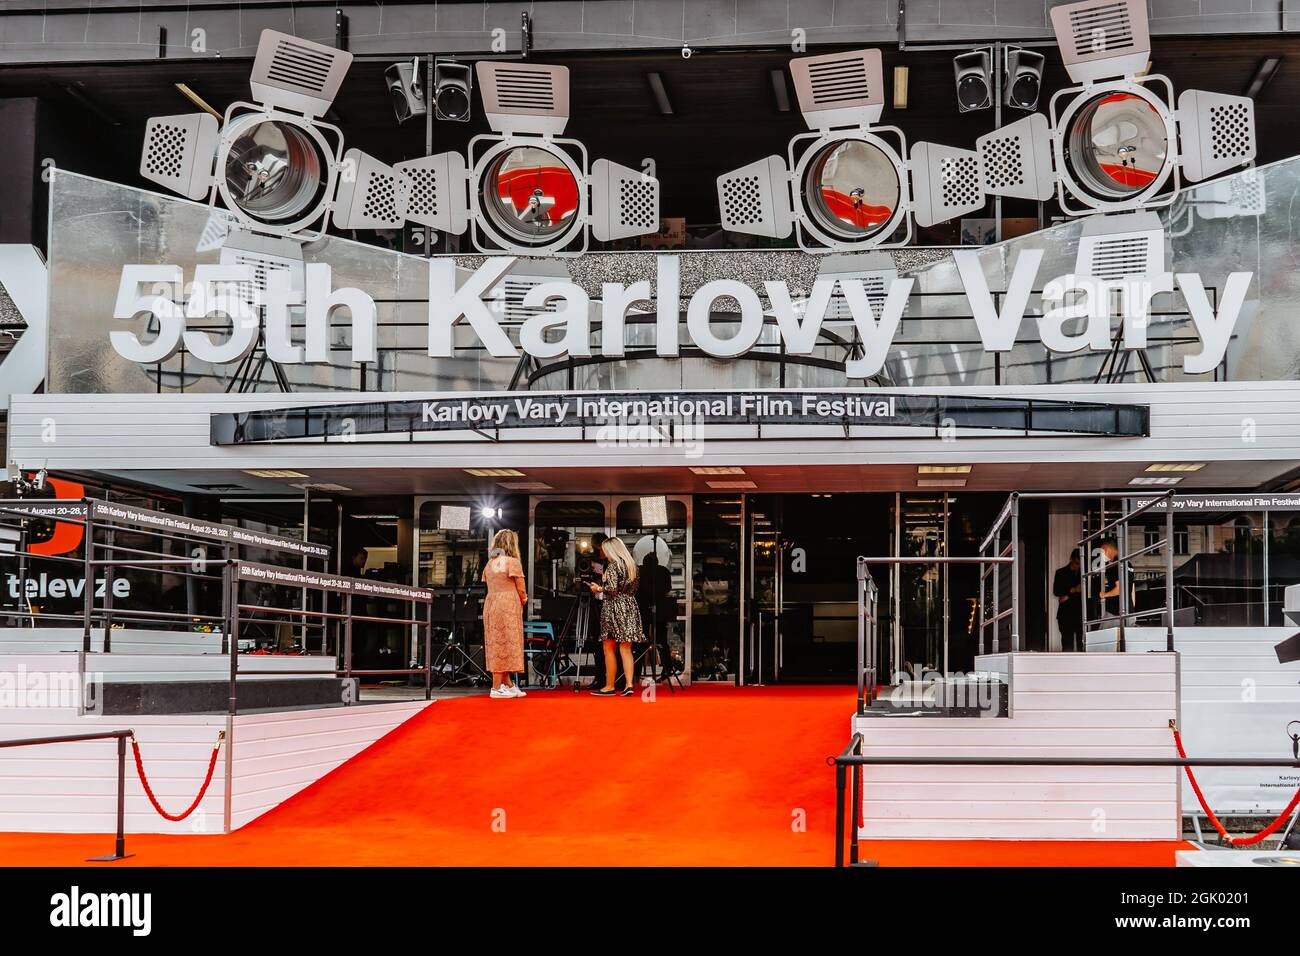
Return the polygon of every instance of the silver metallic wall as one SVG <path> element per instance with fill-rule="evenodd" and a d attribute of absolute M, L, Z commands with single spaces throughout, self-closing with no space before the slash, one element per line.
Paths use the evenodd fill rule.
<path fill-rule="evenodd" d="M 831 363 L 840 363 L 854 330 L 851 321 L 828 321 L 812 362 L 781 356 L 774 326 L 766 328 L 755 358 L 718 361 L 703 356 L 572 364 L 562 361 L 519 369 L 515 359 L 488 357 L 468 327 L 458 327 L 457 355 L 447 360 L 427 357 L 426 260 L 355 242 L 330 237 L 305 247 L 306 260 L 330 263 L 335 287 L 361 287 L 379 303 L 379 364 L 363 370 L 350 364 L 347 321 L 337 321 L 330 337 L 337 359 L 330 365 L 284 367 L 294 391 L 414 391 L 501 390 L 519 373 L 518 387 L 540 389 L 827 387 L 850 384 Z M 50 341 L 47 392 L 131 393 L 276 389 L 269 369 L 245 383 L 233 382 L 234 366 L 209 367 L 183 352 L 158 367 L 142 367 L 119 357 L 109 343 L 109 331 L 128 326 L 111 318 L 122 265 L 153 263 L 178 264 L 189 281 L 198 262 L 217 262 L 218 246 L 210 240 L 219 221 L 209 207 L 60 171 L 52 182 Z M 1300 157 L 1190 188 L 1162 216 L 1167 233 L 1166 263 L 1173 272 L 1198 272 L 1207 286 L 1221 287 L 1230 271 L 1249 271 L 1255 275 L 1223 367 L 1217 374 L 1236 381 L 1300 379 L 1300 203 Z M 998 358 L 984 351 L 948 250 L 916 248 L 891 253 L 899 273 L 916 277 L 915 289 L 880 382 L 905 386 L 1088 383 L 1106 368 L 1107 353 L 1049 356 L 1027 316 L 1014 351 Z M 741 278 L 761 289 L 761 280 L 786 280 L 794 291 L 807 291 L 823 260 L 795 250 L 682 253 L 682 296 L 715 278 Z M 1035 287 L 1074 270 L 1079 223 L 1071 222 L 979 250 L 990 290 L 1003 289 L 1020 249 L 1035 247 L 1046 251 Z M 1181 372 L 1181 357 L 1200 348 L 1178 295 L 1158 297 L 1147 355 L 1159 381 L 1209 380 Z M 568 274 L 595 299 L 603 281 L 632 282 L 654 276 L 655 255 L 646 253 L 592 253 L 577 259 L 548 261 L 547 269 Z M 652 327 L 628 322 L 629 350 L 651 342 Z M 1117 380 L 1141 382 L 1136 362 Z M 464 256 L 459 264 L 472 269 L 478 259 Z M 531 263 L 521 259 L 516 271 L 527 274 Z"/>

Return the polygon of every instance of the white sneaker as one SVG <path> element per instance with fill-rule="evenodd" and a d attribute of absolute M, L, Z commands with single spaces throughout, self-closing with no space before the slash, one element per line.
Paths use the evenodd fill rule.
<path fill-rule="evenodd" d="M 489 696 L 492 698 L 511 698 L 515 696 L 506 685 L 503 684 L 499 687 L 494 687 L 490 692 Z"/>
<path fill-rule="evenodd" d="M 518 698 L 526 697 L 527 694 L 519 685 L 515 684 L 507 688 L 510 696 Z"/>

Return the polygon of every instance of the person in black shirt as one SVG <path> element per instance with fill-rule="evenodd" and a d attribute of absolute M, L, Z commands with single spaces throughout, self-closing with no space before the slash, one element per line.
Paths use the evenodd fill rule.
<path fill-rule="evenodd" d="M 1099 546 L 1103 559 L 1103 567 L 1101 592 L 1098 596 L 1101 600 L 1101 611 L 1097 613 L 1098 601 L 1094 598 L 1090 603 L 1090 618 L 1099 617 L 1115 617 L 1121 613 L 1120 600 L 1120 565 L 1117 560 L 1119 552 L 1116 539 L 1108 537 L 1102 540 Z M 1116 627 L 1121 623 L 1117 620 L 1101 621 L 1100 627 Z M 1130 609 L 1133 596 L 1130 593 Z"/>
<path fill-rule="evenodd" d="M 1056 616 L 1060 631 L 1063 651 L 1080 651 L 1085 649 L 1082 642 L 1080 553 L 1078 549 L 1073 549 L 1068 564 L 1056 570 L 1053 581 L 1053 594 L 1058 600 Z"/>

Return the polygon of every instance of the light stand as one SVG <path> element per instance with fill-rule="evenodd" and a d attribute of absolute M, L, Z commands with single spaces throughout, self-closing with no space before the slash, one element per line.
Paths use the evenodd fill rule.
<path fill-rule="evenodd" d="M 655 682 L 665 681 L 671 692 L 675 693 L 671 682 L 676 678 L 678 686 L 685 689 L 681 679 L 673 672 L 671 651 L 666 633 L 662 645 L 659 641 L 658 613 L 660 601 L 656 581 L 651 581 L 650 607 L 651 625 L 650 639 L 645 650 L 640 654 L 638 660 L 643 661 L 648 655 L 651 648 L 655 649 L 659 672 Z M 649 530 L 651 535 L 651 553 L 655 558 L 655 568 L 659 569 L 659 528 L 669 526 L 665 496 L 644 496 L 640 499 L 642 530 Z M 671 595 L 671 551 L 664 568 L 669 577 L 669 591 Z"/>
<path fill-rule="evenodd" d="M 433 664 L 433 670 L 439 672 L 441 679 L 440 687 L 466 681 L 472 686 L 481 680 L 491 683 L 491 678 L 466 649 L 460 639 L 458 622 L 459 572 L 457 548 L 459 533 L 471 531 L 470 508 L 466 506 L 442 504 L 439 508 L 438 529 L 447 533 L 451 546 L 451 558 L 450 567 L 456 569 L 450 583 L 451 601 L 451 618 L 447 641 Z M 442 665 L 449 658 L 452 665 L 450 675 L 441 676 Z"/>

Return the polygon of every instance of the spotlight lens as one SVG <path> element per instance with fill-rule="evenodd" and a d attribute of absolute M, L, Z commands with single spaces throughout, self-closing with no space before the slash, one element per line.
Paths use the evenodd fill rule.
<path fill-rule="evenodd" d="M 806 207 L 822 228 L 845 240 L 864 240 L 877 236 L 893 222 L 900 198 L 900 184 L 894 164 L 882 149 L 873 143 L 860 140 L 841 140 L 824 147 L 807 165 L 804 181 Z"/>
<path fill-rule="evenodd" d="M 320 199 L 323 191 L 322 158 L 318 145 L 299 127 L 279 121 L 268 120 L 254 124 L 237 136 L 227 153 L 224 172 L 226 185 L 232 199 L 242 211 L 252 218 L 269 223 L 282 222 L 298 218 Z"/>
<path fill-rule="evenodd" d="M 496 226 L 511 240 L 526 245 L 545 245 L 567 233 L 574 225 L 579 202 L 578 182 L 570 169 L 559 157 L 544 149 L 528 146 L 508 149 L 492 163 L 483 179 L 482 188 L 483 207 Z"/>
<path fill-rule="evenodd" d="M 1110 92 L 1095 97 L 1080 108 L 1070 123 L 1067 137 L 1068 158 L 1081 186 L 1100 199 L 1123 199 L 1145 190 L 1158 178 L 1167 161 L 1168 145 L 1163 117 L 1149 101 L 1132 93 Z"/>

